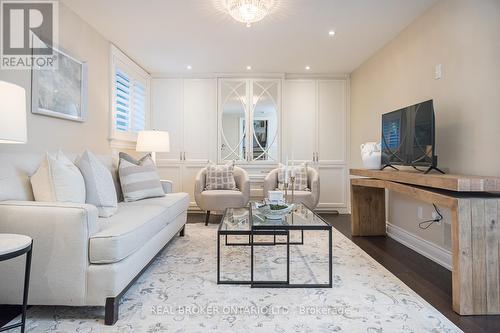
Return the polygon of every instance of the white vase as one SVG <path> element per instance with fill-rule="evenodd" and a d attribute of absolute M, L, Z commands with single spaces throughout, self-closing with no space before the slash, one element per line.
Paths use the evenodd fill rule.
<path fill-rule="evenodd" d="M 373 142 L 368 142 L 361 145 L 361 155 L 364 168 L 369 169 L 381 169 L 381 148 L 379 143 Z"/>

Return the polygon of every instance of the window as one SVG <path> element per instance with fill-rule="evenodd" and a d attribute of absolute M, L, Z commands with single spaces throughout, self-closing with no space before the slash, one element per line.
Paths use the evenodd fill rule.
<path fill-rule="evenodd" d="M 125 141 L 136 141 L 138 132 L 147 128 L 150 111 L 149 99 L 150 91 L 150 75 L 141 68 L 113 45 L 111 48 L 111 60 L 112 82 L 111 86 L 112 92 L 112 121 L 111 136 L 112 140 Z"/>

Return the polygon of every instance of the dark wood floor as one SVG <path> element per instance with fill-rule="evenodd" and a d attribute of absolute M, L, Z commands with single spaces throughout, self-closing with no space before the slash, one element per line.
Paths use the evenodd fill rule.
<path fill-rule="evenodd" d="M 500 332 L 500 316 L 460 316 L 453 312 L 451 305 L 451 272 L 403 245 L 387 237 L 351 237 L 350 224 L 350 215 L 343 215 L 323 214 L 322 216 L 332 225 L 350 239 L 362 249 L 381 264 L 453 322 L 465 332 L 477 333 L 488 332 Z M 0 305 L 0 328 L 20 313 L 18 306 L 4 306 Z M 204 222 L 204 214 L 189 214 L 188 222 L 193 223 L 199 223 Z M 221 216 L 213 215 L 210 219 L 210 223 L 218 223 Z"/>
<path fill-rule="evenodd" d="M 335 215 L 323 214 L 322 216 L 332 225 L 350 239 L 362 249 L 412 289 L 465 332 L 477 333 L 488 332 L 500 332 L 500 316 L 460 316 L 453 312 L 451 305 L 452 297 L 451 272 L 441 266 L 392 239 L 387 237 L 351 237 L 350 215 Z"/>

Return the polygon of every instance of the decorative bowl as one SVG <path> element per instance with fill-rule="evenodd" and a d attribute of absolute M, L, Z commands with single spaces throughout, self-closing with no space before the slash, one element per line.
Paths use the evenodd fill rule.
<path fill-rule="evenodd" d="M 274 205 L 270 204 L 266 204 L 261 206 L 257 206 L 257 209 L 260 214 L 264 215 L 267 219 L 271 219 L 275 220 L 282 219 L 285 215 L 289 213 L 294 209 L 295 205 L 293 204 Z"/>

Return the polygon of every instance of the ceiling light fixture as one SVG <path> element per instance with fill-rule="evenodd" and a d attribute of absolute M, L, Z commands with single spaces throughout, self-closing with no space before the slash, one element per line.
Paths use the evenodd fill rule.
<path fill-rule="evenodd" d="M 261 20 L 269 14 L 276 5 L 277 0 L 224 0 L 224 5 L 229 14 L 237 21 L 245 23 L 247 27 L 251 27 L 251 24 L 257 22 Z"/>
<path fill-rule="evenodd" d="M 310 70 L 310 66 L 306 66 L 305 68 L 306 70 Z"/>
<path fill-rule="evenodd" d="M 331 36 L 334 36 L 335 35 L 335 31 L 333 30 L 331 30 L 327 33 Z"/>
<path fill-rule="evenodd" d="M 192 66 L 191 65 L 187 65 L 187 69 L 190 70 L 192 69 Z"/>
<path fill-rule="evenodd" d="M 246 66 L 247 71 L 248 70 L 251 70 L 253 68 L 250 66 Z"/>

